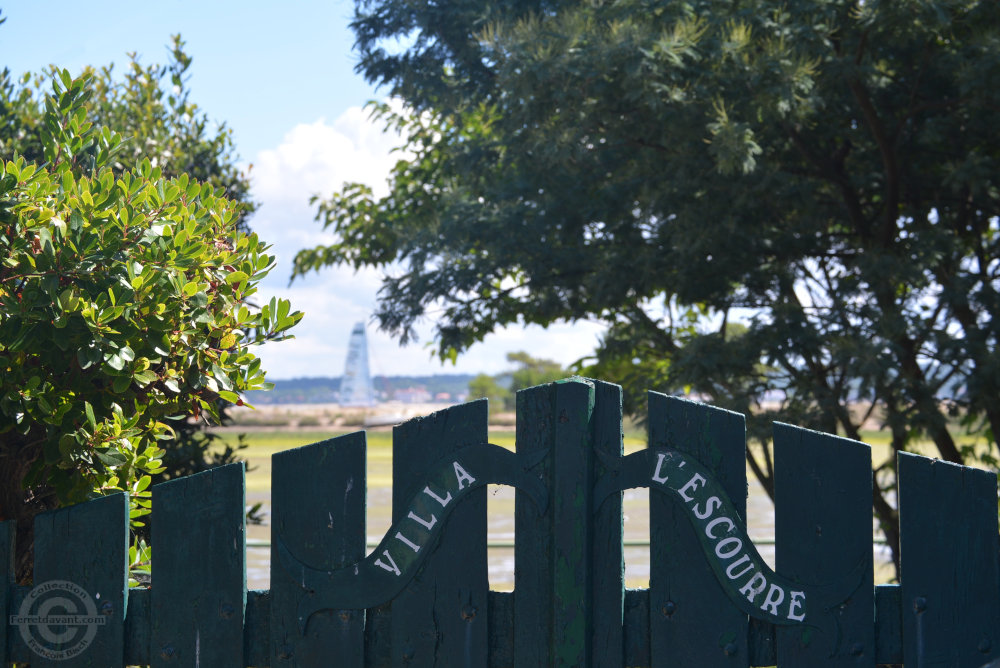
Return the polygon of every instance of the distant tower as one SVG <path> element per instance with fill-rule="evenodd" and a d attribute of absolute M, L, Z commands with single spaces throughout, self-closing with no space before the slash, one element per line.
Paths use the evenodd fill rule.
<path fill-rule="evenodd" d="M 372 382 L 369 370 L 369 360 L 364 323 L 358 322 L 354 327 L 350 336 L 345 368 L 340 387 L 340 404 L 344 406 L 371 406 L 375 404 Z"/>

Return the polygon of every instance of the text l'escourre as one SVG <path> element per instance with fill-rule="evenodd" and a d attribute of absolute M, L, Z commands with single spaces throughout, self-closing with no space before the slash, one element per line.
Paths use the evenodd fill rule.
<path fill-rule="evenodd" d="M 746 546 L 738 528 L 738 520 L 726 515 L 723 509 L 727 506 L 718 495 L 705 496 L 706 478 L 698 472 L 691 473 L 683 471 L 686 463 L 685 458 L 659 452 L 651 478 L 652 485 L 659 485 L 675 491 L 693 517 L 693 525 L 710 541 L 711 553 L 706 549 L 706 556 L 710 559 L 715 558 L 720 568 L 715 568 L 716 572 L 724 572 L 732 587 L 752 605 L 777 618 L 791 622 L 804 622 L 806 614 L 806 593 L 783 586 L 774 581 L 774 574 L 761 563 L 753 546 Z"/>

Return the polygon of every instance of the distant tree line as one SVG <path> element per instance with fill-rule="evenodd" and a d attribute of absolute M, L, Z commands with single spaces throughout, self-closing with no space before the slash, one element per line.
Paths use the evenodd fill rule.
<path fill-rule="evenodd" d="M 516 409 L 516 393 L 520 390 L 565 378 L 571 374 L 558 363 L 550 360 L 535 358 L 526 352 L 520 351 L 506 354 L 507 361 L 514 365 L 513 369 L 494 375 L 482 373 L 471 379 L 468 384 L 469 399 L 486 398 L 490 401 L 490 412 L 495 413 L 501 411 L 512 411 Z"/>

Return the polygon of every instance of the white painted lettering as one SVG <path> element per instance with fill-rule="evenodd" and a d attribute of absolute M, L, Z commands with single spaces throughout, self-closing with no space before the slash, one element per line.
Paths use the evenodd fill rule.
<path fill-rule="evenodd" d="M 735 537 L 728 537 L 721 541 L 716 545 L 715 552 L 718 557 L 722 559 L 729 559 L 739 552 L 743 546 L 742 539 Z M 724 553 L 724 547 L 728 544 L 734 544 L 734 547 Z"/>
<path fill-rule="evenodd" d="M 405 544 L 409 547 L 416 553 L 420 551 L 420 546 L 412 542 L 404 536 L 399 531 L 395 535 L 396 538 Z"/>
<path fill-rule="evenodd" d="M 410 511 L 407 517 L 417 522 L 429 530 L 433 528 L 436 524 L 437 520 L 436 516 L 432 514 L 429 521 L 422 518 L 417 515 L 412 511 Z"/>
<path fill-rule="evenodd" d="M 426 494 L 439 503 L 443 507 L 447 506 L 448 503 L 452 500 L 452 496 L 450 491 L 445 498 L 442 498 L 433 492 L 429 487 L 425 487 L 424 492 Z"/>
<path fill-rule="evenodd" d="M 735 524 L 729 517 L 720 517 L 713 520 L 706 525 L 704 531 L 707 537 L 714 539 L 720 537 L 714 535 L 713 532 L 714 527 L 722 523 L 727 523 L 729 526 L 727 533 L 735 529 Z"/>
<path fill-rule="evenodd" d="M 390 564 L 386 565 L 379 557 L 374 563 L 378 566 L 398 576 L 400 575 L 400 571 L 389 553 L 387 549 L 382 552 Z"/>
<path fill-rule="evenodd" d="M 463 489 L 467 484 L 462 481 L 468 481 L 467 485 L 475 482 L 475 479 L 465 471 L 456 460 L 453 465 L 457 480 L 459 490 Z"/>
<path fill-rule="evenodd" d="M 657 463 L 652 479 L 655 482 L 662 484 L 666 482 L 668 478 L 665 474 L 661 477 L 660 473 L 662 465 L 666 457 L 665 453 L 659 453 L 658 456 Z"/>
<path fill-rule="evenodd" d="M 688 495 L 688 490 L 695 491 L 699 486 L 703 486 L 707 480 L 697 472 L 692 477 L 678 492 L 682 499 L 690 503 L 695 499 Z"/>
<path fill-rule="evenodd" d="M 726 574 L 731 581 L 741 577 L 754 568 L 750 558 L 748 555 L 744 554 L 741 558 L 732 563 L 727 569 Z M 734 571 L 739 565 L 744 563 L 748 563 L 746 567 L 738 573 L 734 573 Z"/>
<path fill-rule="evenodd" d="M 804 621 L 806 613 L 796 614 L 796 610 L 801 608 L 805 598 L 805 593 L 801 591 L 791 591 L 790 594 L 789 610 L 787 618 L 790 620 L 800 621 Z"/>
<path fill-rule="evenodd" d="M 704 511 L 699 511 L 698 506 L 694 505 L 693 512 L 696 517 L 703 520 L 710 516 L 713 512 L 722 507 L 722 500 L 717 496 L 712 496 L 706 502 Z"/>
<path fill-rule="evenodd" d="M 749 602 L 753 603 L 755 597 L 764 591 L 767 587 L 767 583 L 766 578 L 759 572 L 754 574 L 746 584 L 739 590 L 741 594 L 744 594 Z"/>
<path fill-rule="evenodd" d="M 784 590 L 779 586 L 772 583 L 763 603 L 760 609 L 777 616 L 779 615 L 777 608 L 783 601 L 785 596 Z"/>

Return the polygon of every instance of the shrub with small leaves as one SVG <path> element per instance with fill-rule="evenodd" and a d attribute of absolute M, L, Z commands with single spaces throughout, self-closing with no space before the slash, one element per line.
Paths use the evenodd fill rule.
<path fill-rule="evenodd" d="M 161 443 L 173 436 L 168 417 L 217 415 L 219 398 L 239 404 L 241 392 L 268 386 L 259 359 L 249 350 L 252 345 L 284 336 L 301 316 L 284 300 L 273 299 L 259 310 L 248 301 L 275 262 L 258 236 L 237 231 L 240 206 L 185 175 L 168 179 L 146 159 L 135 169 L 114 173 L 110 166 L 125 144 L 120 134 L 90 124 L 84 106 L 91 92 L 89 74 L 73 79 L 63 70 L 46 102 L 42 136 L 45 164 L 38 166 L 19 157 L 0 164 L 0 475 L 0 519 L 19 519 L 19 534 L 29 531 L 31 518 L 41 510 L 121 489 L 131 494 L 133 519 L 148 513 L 150 475 L 160 471 Z M 19 573 L 28 568 L 25 555 L 19 554 Z"/>

